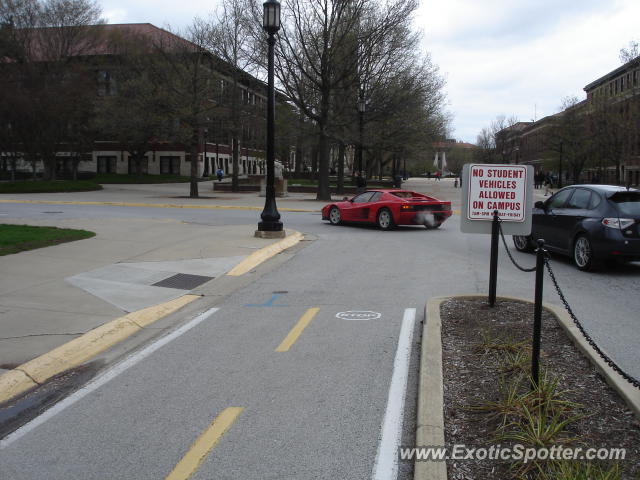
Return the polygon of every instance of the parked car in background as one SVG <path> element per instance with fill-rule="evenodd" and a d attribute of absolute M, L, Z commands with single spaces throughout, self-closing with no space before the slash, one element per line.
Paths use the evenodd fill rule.
<path fill-rule="evenodd" d="M 360 223 L 377 224 L 382 230 L 388 230 L 397 225 L 423 225 L 428 229 L 438 228 L 452 214 L 450 202 L 441 200 L 416 192 L 398 189 L 378 189 L 369 190 L 350 199 L 331 203 L 322 208 L 322 219 L 336 225 L 343 223 Z"/>
<path fill-rule="evenodd" d="M 627 261 L 640 260 L 640 191 L 617 186 L 605 185 L 573 185 L 560 190 L 544 202 L 540 201 L 535 203 L 532 219 L 532 233 L 528 236 L 513 236 L 514 245 L 518 251 L 532 251 L 535 247 L 534 240 L 543 239 L 548 250 L 571 256 L 576 266 L 581 270 L 594 270 L 610 260 Z"/>

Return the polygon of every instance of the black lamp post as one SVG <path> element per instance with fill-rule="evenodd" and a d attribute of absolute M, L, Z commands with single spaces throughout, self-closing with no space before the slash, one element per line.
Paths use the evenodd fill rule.
<path fill-rule="evenodd" d="M 267 108 L 267 136 L 266 159 L 267 164 L 266 195 L 265 204 L 255 236 L 266 238 L 276 238 L 285 236 L 282 223 L 276 206 L 274 180 L 274 149 L 275 137 L 274 133 L 275 117 L 274 59 L 275 35 L 280 28 L 280 3 L 276 0 L 268 0 L 263 3 L 263 28 L 268 34 L 268 77 Z"/>
<path fill-rule="evenodd" d="M 364 115 L 366 108 L 366 103 L 364 98 L 360 98 L 358 102 L 359 122 L 359 143 L 358 147 L 357 170 L 358 172 L 362 172 L 363 168 L 363 137 L 364 119 Z"/>

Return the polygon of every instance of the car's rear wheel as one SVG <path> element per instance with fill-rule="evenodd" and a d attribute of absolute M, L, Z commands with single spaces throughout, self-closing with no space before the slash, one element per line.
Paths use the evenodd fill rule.
<path fill-rule="evenodd" d="M 516 249 L 521 252 L 530 252 L 533 250 L 533 246 L 529 237 L 527 236 L 513 235 L 513 242 Z"/>
<path fill-rule="evenodd" d="M 377 225 L 383 230 L 390 230 L 394 228 L 394 224 L 392 215 L 389 209 L 384 208 L 378 211 L 377 218 Z"/>
<path fill-rule="evenodd" d="M 339 225 L 341 222 L 341 213 L 339 209 L 335 206 L 330 207 L 329 216 L 329 220 L 331 224 L 335 225 Z"/>
<path fill-rule="evenodd" d="M 585 271 L 595 270 L 598 265 L 594 256 L 592 245 L 588 237 L 584 235 L 579 235 L 575 240 L 573 250 L 573 260 L 578 269 Z"/>

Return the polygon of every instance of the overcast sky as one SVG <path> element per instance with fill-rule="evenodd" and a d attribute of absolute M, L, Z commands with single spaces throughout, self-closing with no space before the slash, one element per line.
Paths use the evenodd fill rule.
<path fill-rule="evenodd" d="M 448 99 L 448 110 L 453 114 L 452 137 L 475 144 L 477 134 L 499 115 L 515 116 L 522 121 L 537 119 L 557 112 L 564 96 L 585 97 L 583 87 L 620 65 L 619 50 L 633 40 L 640 40 L 640 0 L 423 0 L 414 24 L 424 33 L 424 49 L 431 53 L 434 63 L 438 65 L 447 82 L 445 89 Z M 176 2 L 152 0 L 99 0 L 105 18 L 111 23 L 150 23 L 161 27 L 167 25 L 178 29 L 187 26 L 195 16 L 208 17 L 218 0 L 183 0 Z"/>

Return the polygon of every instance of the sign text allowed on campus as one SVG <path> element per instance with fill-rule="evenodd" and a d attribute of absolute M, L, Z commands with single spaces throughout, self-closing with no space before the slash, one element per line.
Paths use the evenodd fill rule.
<path fill-rule="evenodd" d="M 526 217 L 526 210 L 527 168 L 523 165 L 470 165 L 468 175 L 467 219 L 472 220 L 491 220 L 496 209 L 501 220 L 505 222 L 524 222 Z"/>

